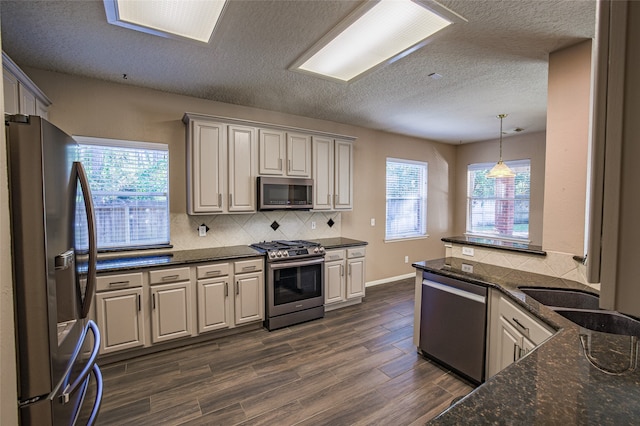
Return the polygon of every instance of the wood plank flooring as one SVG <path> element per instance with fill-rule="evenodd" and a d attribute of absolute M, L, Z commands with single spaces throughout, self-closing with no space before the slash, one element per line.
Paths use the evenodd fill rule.
<path fill-rule="evenodd" d="M 104 392 L 103 402 L 97 424 L 102 425 L 423 425 L 450 405 L 451 400 L 471 392 L 472 386 L 417 354 L 412 342 L 414 279 L 408 279 L 368 288 L 365 301 L 361 304 L 326 313 L 325 318 L 275 331 L 257 330 L 238 335 L 103 366 Z"/>

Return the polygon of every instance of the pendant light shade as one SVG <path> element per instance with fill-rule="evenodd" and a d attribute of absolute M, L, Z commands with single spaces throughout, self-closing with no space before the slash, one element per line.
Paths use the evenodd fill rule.
<path fill-rule="evenodd" d="M 499 141 L 500 151 L 500 155 L 498 163 L 494 166 L 486 176 L 488 178 L 495 178 L 514 177 L 517 175 L 502 161 L 502 138 L 503 130 L 502 123 L 503 119 L 508 115 L 506 114 L 500 114 L 497 116 L 500 120 L 500 137 Z"/>

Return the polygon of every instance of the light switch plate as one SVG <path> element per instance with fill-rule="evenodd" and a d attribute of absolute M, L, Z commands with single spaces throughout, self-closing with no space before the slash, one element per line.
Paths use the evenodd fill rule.
<path fill-rule="evenodd" d="M 313 221 L 311 223 L 311 228 L 312 230 L 316 229 L 316 223 L 317 222 Z"/>
<path fill-rule="evenodd" d="M 375 226 L 375 218 L 371 218 L 370 220 L 370 224 L 372 227 Z"/>
<path fill-rule="evenodd" d="M 474 249 L 471 247 L 462 247 L 462 253 L 463 255 L 474 256 Z"/>
<path fill-rule="evenodd" d="M 199 236 L 201 237 L 205 237 L 207 232 L 207 228 L 206 225 L 200 225 L 198 228 Z"/>

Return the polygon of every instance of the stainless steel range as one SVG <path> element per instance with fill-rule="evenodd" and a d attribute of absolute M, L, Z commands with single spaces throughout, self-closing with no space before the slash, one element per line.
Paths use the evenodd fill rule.
<path fill-rule="evenodd" d="M 275 241 L 252 244 L 252 247 L 264 253 L 267 260 L 266 277 L 266 313 L 265 326 L 269 331 L 295 324 L 324 317 L 324 247 L 317 243 L 301 240 L 296 241 Z"/>

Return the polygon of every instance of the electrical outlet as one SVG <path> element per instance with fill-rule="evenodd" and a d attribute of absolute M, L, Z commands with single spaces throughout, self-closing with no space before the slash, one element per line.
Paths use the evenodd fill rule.
<path fill-rule="evenodd" d="M 408 263 L 409 261 L 409 256 L 405 256 L 404 259 L 404 263 Z"/>
<path fill-rule="evenodd" d="M 205 237 L 207 232 L 207 226 L 203 224 L 198 227 L 198 232 L 200 237 Z"/>
<path fill-rule="evenodd" d="M 472 256 L 473 258 L 474 254 L 474 249 L 471 247 L 462 247 L 462 253 L 463 255 Z"/>
<path fill-rule="evenodd" d="M 375 225 L 375 218 L 371 218 L 370 220 L 370 224 L 373 228 Z"/>
<path fill-rule="evenodd" d="M 473 265 L 462 263 L 461 268 L 463 272 L 472 273 L 473 273 Z"/>
<path fill-rule="evenodd" d="M 311 223 L 311 229 L 314 230 L 316 229 L 316 223 L 317 222 L 313 221 Z"/>

